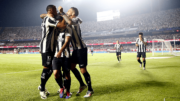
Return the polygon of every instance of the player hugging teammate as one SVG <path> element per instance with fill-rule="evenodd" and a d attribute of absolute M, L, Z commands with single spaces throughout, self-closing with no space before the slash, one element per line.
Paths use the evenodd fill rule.
<path fill-rule="evenodd" d="M 60 13 L 58 14 L 57 15 L 56 7 L 53 5 L 49 5 L 47 8 L 47 14 L 41 14 L 40 16 L 43 20 L 42 26 L 42 30 L 43 36 L 40 44 L 40 48 L 42 56 L 42 63 L 44 67 L 43 70 L 41 77 L 41 84 L 38 88 L 40 91 L 40 95 L 42 99 L 46 99 L 47 97 L 46 95 L 50 93 L 45 89 L 45 85 L 52 73 L 52 68 L 53 70 L 54 76 L 56 81 L 60 88 L 59 95 L 61 99 L 64 95 L 64 91 L 66 88 L 66 98 L 70 98 L 71 97 L 70 92 L 70 87 L 71 83 L 70 72 L 70 68 L 71 70 L 79 82 L 80 84 L 79 90 L 78 90 L 77 94 L 78 96 L 88 85 L 88 90 L 85 96 L 83 97 L 89 97 L 93 94 L 93 90 L 91 84 L 91 80 L 90 75 L 87 70 L 86 68 L 87 64 L 87 48 L 81 37 L 80 23 L 82 23 L 81 19 L 77 17 L 79 13 L 77 8 L 73 7 L 72 7 L 68 10 L 67 15 L 63 12 L 63 8 L 60 6 L 58 9 Z M 83 81 L 79 72 L 76 68 L 76 64 L 79 64 L 80 69 L 82 74 L 84 75 L 87 85 L 86 87 L 85 83 Z M 72 56 L 70 62 L 70 55 L 69 44 L 70 40 L 73 47 L 73 51 Z M 62 81 L 61 66 L 63 71 L 65 75 L 64 84 L 64 88 L 63 85 Z M 65 20 L 67 24 L 67 26 L 66 27 Z M 53 67 L 52 65 L 53 62 Z"/>

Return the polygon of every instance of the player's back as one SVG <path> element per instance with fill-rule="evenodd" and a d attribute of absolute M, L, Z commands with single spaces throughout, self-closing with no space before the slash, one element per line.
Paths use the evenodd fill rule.
<path fill-rule="evenodd" d="M 41 25 L 42 31 L 42 39 L 40 43 L 40 48 L 42 53 L 51 52 L 55 51 L 54 50 L 54 31 L 57 24 L 58 22 L 54 19 L 56 18 L 48 17 L 46 16 L 43 20 Z"/>
<path fill-rule="evenodd" d="M 71 43 L 73 47 L 74 50 L 78 49 L 82 49 L 87 47 L 86 46 L 82 38 L 81 34 L 81 30 L 79 22 L 78 23 L 79 18 L 75 17 L 77 18 L 73 18 L 72 20 L 74 23 L 75 24 L 71 25 L 72 31 L 72 38 Z"/>

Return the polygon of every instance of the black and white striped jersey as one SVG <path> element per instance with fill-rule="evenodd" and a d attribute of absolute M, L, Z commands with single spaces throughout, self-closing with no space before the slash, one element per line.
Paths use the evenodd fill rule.
<path fill-rule="evenodd" d="M 114 48 L 115 47 L 116 48 L 116 52 L 121 52 L 121 49 L 122 45 L 120 44 L 115 44 Z"/>
<path fill-rule="evenodd" d="M 141 42 L 139 38 L 136 39 L 136 44 L 138 44 L 137 51 L 138 52 L 146 52 L 146 46 L 142 41 Z M 144 38 L 144 42 L 147 42 L 147 40 L 148 39 Z"/>
<path fill-rule="evenodd" d="M 86 45 L 83 40 L 81 35 L 80 22 L 82 22 L 82 20 L 80 18 L 76 17 L 77 18 L 72 18 L 72 25 L 70 26 L 72 29 L 72 38 L 71 43 L 73 47 L 74 50 L 86 48 Z"/>
<path fill-rule="evenodd" d="M 56 41 L 55 45 L 56 43 L 55 54 L 55 58 L 57 54 L 60 50 L 64 44 L 65 42 L 65 38 L 68 36 L 70 36 L 71 38 L 72 32 L 71 28 L 68 28 L 62 31 L 60 31 L 56 30 L 56 39 L 55 43 Z M 69 58 L 70 56 L 70 49 L 68 44 L 68 48 L 67 46 L 64 51 L 61 53 L 61 57 L 64 57 Z"/>
<path fill-rule="evenodd" d="M 41 53 L 52 52 L 54 52 L 54 32 L 56 28 L 56 26 L 59 21 L 56 21 L 55 18 L 49 17 L 46 16 L 43 20 L 41 25 L 42 31 L 42 38 L 40 43 L 40 47 Z"/>

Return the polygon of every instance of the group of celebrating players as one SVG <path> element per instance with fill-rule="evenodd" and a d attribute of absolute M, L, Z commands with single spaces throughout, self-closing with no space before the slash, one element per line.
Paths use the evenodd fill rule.
<path fill-rule="evenodd" d="M 41 14 L 40 16 L 43 20 L 41 25 L 42 29 L 42 39 L 40 43 L 40 51 L 42 59 L 43 70 L 41 76 L 41 83 L 38 88 L 39 91 L 40 89 L 40 95 L 42 99 L 46 99 L 48 94 L 50 94 L 45 87 L 46 83 L 50 77 L 53 72 L 54 76 L 54 77 L 56 81 L 60 88 L 58 91 L 59 93 L 59 97 L 63 99 L 65 95 L 67 99 L 71 97 L 72 94 L 70 92 L 71 81 L 70 70 L 71 70 L 77 79 L 79 81 L 80 85 L 79 89 L 76 95 L 79 95 L 82 91 L 88 87 L 88 91 L 84 97 L 90 97 L 94 92 L 91 85 L 91 79 L 90 75 L 87 70 L 86 65 L 87 67 L 87 49 L 86 45 L 83 41 L 81 36 L 81 32 L 80 25 L 82 21 L 78 16 L 79 13 L 77 8 L 73 7 L 70 8 L 67 13 L 63 13 L 63 9 L 60 5 L 58 8 L 58 14 L 56 8 L 54 5 L 48 5 L 46 9 L 47 13 L 48 14 Z M 142 62 L 140 60 L 141 54 L 143 58 L 144 69 L 145 69 L 145 65 L 146 63 L 145 59 L 146 55 L 146 50 L 147 40 L 143 37 L 143 33 L 139 33 L 139 38 L 136 39 L 136 45 L 138 49 L 137 59 L 140 64 L 140 68 L 142 66 Z M 116 45 L 115 45 L 117 57 L 117 58 L 120 63 L 121 57 L 122 44 L 121 46 L 118 40 Z M 83 81 L 79 72 L 76 67 L 77 64 L 79 64 L 80 70 L 84 77 L 86 82 L 86 85 Z M 70 43 L 73 48 L 72 57 L 70 54 L 70 47 L 69 49 Z M 91 47 L 91 51 L 93 54 L 93 47 Z"/>
<path fill-rule="evenodd" d="M 84 97 L 89 97 L 93 94 L 93 90 L 91 84 L 91 78 L 86 68 L 87 64 L 87 48 L 85 44 L 82 39 L 81 34 L 80 23 L 81 25 L 82 21 L 79 17 L 77 17 L 79 13 L 77 8 L 73 7 L 70 8 L 67 13 L 63 13 L 63 9 L 60 5 L 58 8 L 59 13 L 57 13 L 56 7 L 53 5 L 48 5 L 46 9 L 47 13 L 48 14 L 41 14 L 40 16 L 43 20 L 41 25 L 42 29 L 42 39 L 40 43 L 40 51 L 42 59 L 43 70 L 41 76 L 41 83 L 38 88 L 39 91 L 40 89 L 40 95 L 42 99 L 46 99 L 49 93 L 45 87 L 46 82 L 47 82 L 53 72 L 56 81 L 60 88 L 58 92 L 59 92 L 59 97 L 63 99 L 65 95 L 67 99 L 71 97 L 70 89 L 71 83 L 70 70 L 71 70 L 79 82 L 80 84 L 79 91 L 78 89 L 77 95 L 79 95 L 82 91 L 88 87 L 88 91 Z M 84 77 L 87 84 L 87 85 L 84 83 L 79 72 L 76 67 L 77 64 L 79 64 L 80 70 Z M 70 54 L 70 50 L 69 45 L 71 44 L 73 48 L 72 57 Z"/>

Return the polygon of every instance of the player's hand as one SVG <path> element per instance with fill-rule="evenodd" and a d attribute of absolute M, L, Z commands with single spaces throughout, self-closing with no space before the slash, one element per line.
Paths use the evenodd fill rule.
<path fill-rule="evenodd" d="M 41 53 L 41 50 L 39 50 L 39 53 Z"/>
<path fill-rule="evenodd" d="M 58 58 L 62 57 L 61 56 L 61 52 L 58 52 L 56 56 Z"/>
<path fill-rule="evenodd" d="M 58 10 L 61 14 L 63 12 L 63 8 L 60 6 L 59 5 Z"/>

